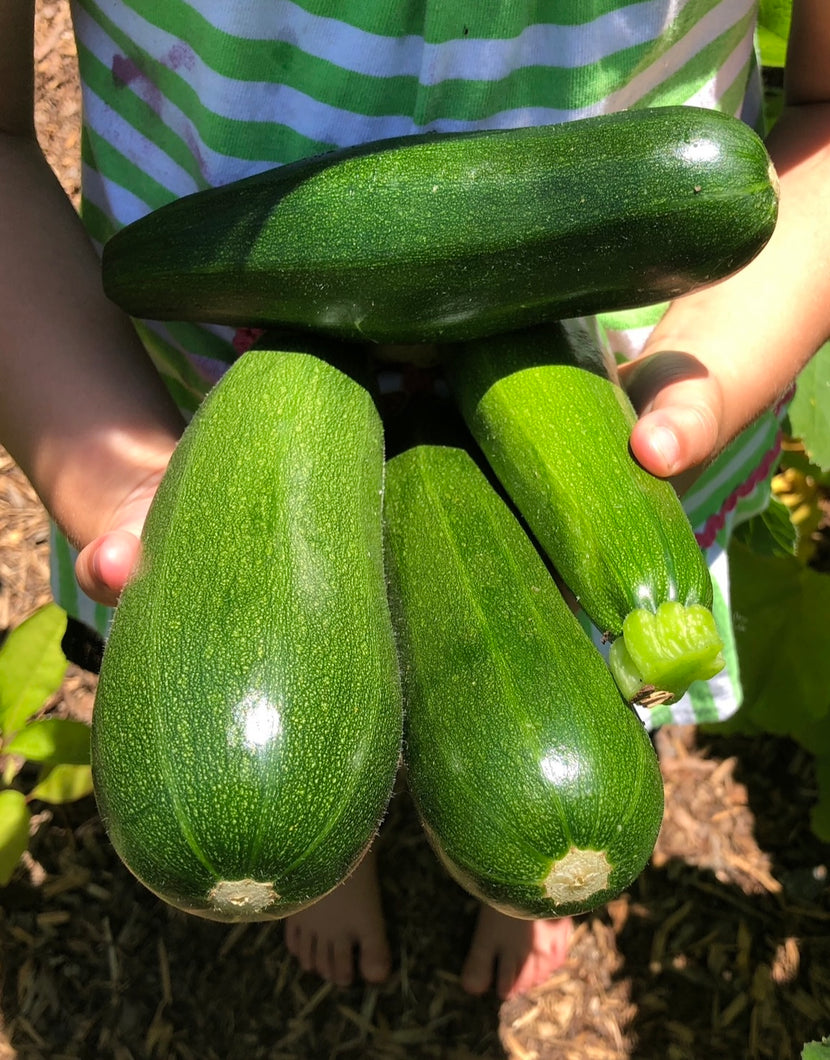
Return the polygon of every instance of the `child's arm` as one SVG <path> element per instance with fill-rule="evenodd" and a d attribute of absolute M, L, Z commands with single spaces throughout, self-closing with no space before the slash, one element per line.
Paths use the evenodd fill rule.
<path fill-rule="evenodd" d="M 99 261 L 70 203 L 38 148 L 33 125 L 33 0 L 8 0 L 0 8 L 0 242 L 0 439 L 29 478 L 48 510 L 76 545 L 83 547 L 113 530 L 139 532 L 150 499 L 182 428 L 179 416 L 127 319 L 102 295 Z M 135 539 L 118 533 L 84 555 L 78 567 L 82 587 L 102 602 L 113 602 L 135 554 Z"/>
<path fill-rule="evenodd" d="M 642 415 L 632 434 L 632 450 L 646 468 L 661 476 L 678 474 L 708 460 L 761 412 L 782 396 L 809 358 L 830 335 L 830 63 L 830 4 L 825 0 L 794 0 L 794 13 L 786 74 L 787 108 L 767 141 L 781 181 L 780 217 L 773 238 L 757 258 L 735 276 L 674 303 L 651 336 L 642 357 L 624 370 L 625 381 Z M 661 351 L 681 351 L 691 357 L 664 358 Z"/>

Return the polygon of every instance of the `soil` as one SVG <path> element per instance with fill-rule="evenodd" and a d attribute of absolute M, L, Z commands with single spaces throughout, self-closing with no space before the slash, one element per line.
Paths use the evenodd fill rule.
<path fill-rule="evenodd" d="M 396 797 L 379 843 L 384 900 L 397 962 L 387 985 L 339 990 L 301 972 L 285 950 L 279 923 L 221 926 L 174 911 L 151 896 L 124 869 L 105 837 L 92 798 L 58 810 L 37 804 L 30 851 L 10 884 L 0 892 L 0 1060 L 174 1060 L 321 1060 L 338 1057 L 474 1060 L 714 1060 L 797 1059 L 803 1043 L 830 1033 L 830 895 L 827 884 L 828 848 L 811 833 L 808 818 L 816 787 L 808 753 L 776 737 L 731 737 L 668 726 L 656 738 L 668 797 L 664 824 L 652 862 L 627 894 L 578 922 L 566 964 L 530 994 L 500 1005 L 493 996 L 472 1000 L 459 988 L 458 973 L 475 914 L 475 904 L 438 868 L 403 793 Z M 28 484 L 9 457 L 0 450 L 0 632 L 10 629 L 48 598 L 48 520 Z M 39 4 L 37 27 L 37 126 L 42 145 L 70 197 L 78 201 L 79 116 L 74 49 L 66 4 Z M 90 719 L 95 675 L 74 665 L 50 710 Z"/>

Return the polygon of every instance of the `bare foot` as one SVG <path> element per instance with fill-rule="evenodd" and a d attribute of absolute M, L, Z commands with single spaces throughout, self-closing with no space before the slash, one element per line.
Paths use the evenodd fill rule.
<path fill-rule="evenodd" d="M 468 954 L 461 973 L 461 984 L 467 992 L 476 995 L 483 994 L 494 984 L 499 997 L 503 1000 L 527 991 L 544 980 L 565 961 L 573 925 L 571 918 L 552 920 L 522 920 L 507 916 L 488 906 L 482 904 Z"/>
<path fill-rule="evenodd" d="M 314 971 L 324 979 L 344 987 L 350 985 L 354 980 L 356 956 L 358 971 L 367 982 L 378 983 L 386 979 L 390 970 L 391 959 L 381 907 L 375 853 L 370 850 L 350 877 L 328 895 L 306 909 L 287 918 L 285 922 L 285 940 L 288 950 L 296 957 L 304 971 Z"/>

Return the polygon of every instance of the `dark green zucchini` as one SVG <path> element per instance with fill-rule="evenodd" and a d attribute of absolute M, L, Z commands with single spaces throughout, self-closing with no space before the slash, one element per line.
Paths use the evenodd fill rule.
<path fill-rule="evenodd" d="M 471 893 L 508 914 L 522 918 L 551 917 L 587 911 L 618 894 L 639 874 L 651 855 L 662 818 L 663 790 L 657 759 L 642 723 L 622 698 L 602 658 L 560 594 L 542 560 L 518 522 L 465 449 L 420 444 L 393 457 L 387 467 L 385 518 L 390 594 L 402 668 L 405 708 L 405 758 L 409 788 L 429 839 L 451 875 Z"/>
<path fill-rule="evenodd" d="M 693 680 L 712 678 L 723 666 L 722 647 L 711 612 L 712 586 L 706 563 L 673 486 L 647 473 L 632 456 L 628 441 L 636 413 L 586 326 L 577 320 L 520 331 L 446 348 L 444 365 L 464 418 L 490 464 L 552 563 L 598 630 L 612 640 L 610 664 L 627 697 L 652 703 L 677 699 Z"/>
<path fill-rule="evenodd" d="M 329 361 L 332 351 L 319 341 L 269 342 L 245 354 L 215 386 L 189 425 L 171 461 L 145 525 L 142 560 L 121 596 L 105 651 L 93 717 L 92 754 L 95 789 L 102 818 L 114 846 L 132 872 L 157 895 L 186 911 L 222 920 L 278 918 L 318 899 L 350 873 L 374 836 L 385 811 L 399 760 L 402 720 L 400 686 L 382 562 L 381 494 L 384 456 L 380 418 L 365 386 Z"/>
<path fill-rule="evenodd" d="M 103 248 L 103 277 L 108 296 L 134 316 L 247 325 L 291 325 L 347 338 L 386 343 L 423 343 L 471 338 L 542 321 L 657 302 L 709 283 L 743 266 L 762 248 L 774 228 L 777 206 L 776 180 L 764 144 L 747 125 L 723 113 L 679 106 L 616 113 L 545 127 L 410 136 L 334 151 L 213 189 L 199 191 L 150 213 L 117 233 Z"/>

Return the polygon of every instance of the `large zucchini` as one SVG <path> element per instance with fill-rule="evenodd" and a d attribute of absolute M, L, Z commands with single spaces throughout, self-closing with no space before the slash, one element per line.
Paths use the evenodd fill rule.
<path fill-rule="evenodd" d="M 445 350 L 445 367 L 463 416 L 495 472 L 553 564 L 595 626 L 613 642 L 609 661 L 627 697 L 652 703 L 677 699 L 693 680 L 710 678 L 722 668 L 721 642 L 711 613 L 712 587 L 706 563 L 673 487 L 646 472 L 631 455 L 628 436 L 637 417 L 610 364 L 581 321 L 568 321 L 465 343 Z"/>
<path fill-rule="evenodd" d="M 640 720 L 623 700 L 603 660 L 569 608 L 524 530 L 466 451 L 456 447 L 421 444 L 392 457 L 387 468 L 385 519 L 392 611 L 399 642 L 405 701 L 405 758 L 409 788 L 428 837 L 452 876 L 475 896 L 518 918 L 549 917 L 587 911 L 619 893 L 638 875 L 650 857 L 663 815 L 662 783 L 655 753 Z"/>
<path fill-rule="evenodd" d="M 250 325 L 288 324 L 348 338 L 395 344 L 448 341 L 504 331 L 531 323 L 661 301 L 715 280 L 743 266 L 761 249 L 773 230 L 777 206 L 775 177 L 764 144 L 747 125 L 723 113 L 679 106 L 618 113 L 538 128 L 416 135 L 333 151 L 216 188 L 199 191 L 154 211 L 118 232 L 104 247 L 103 272 L 107 294 L 133 316 Z"/>
<path fill-rule="evenodd" d="M 302 339 L 292 344 L 269 343 L 244 355 L 214 388 L 191 421 L 174 455 L 146 521 L 141 562 L 122 595 L 105 652 L 94 712 L 92 743 L 95 789 L 102 818 L 118 854 L 145 885 L 176 907 L 219 920 L 281 917 L 319 898 L 351 872 L 375 834 L 388 802 L 399 757 L 402 722 L 399 680 L 382 561 L 381 494 L 384 456 L 380 418 L 366 388 L 332 362 L 321 343 Z"/>

